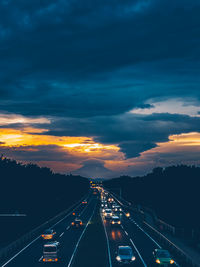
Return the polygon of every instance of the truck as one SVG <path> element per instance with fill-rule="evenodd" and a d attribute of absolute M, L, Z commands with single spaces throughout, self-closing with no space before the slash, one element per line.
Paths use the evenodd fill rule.
<path fill-rule="evenodd" d="M 60 243 L 56 241 L 54 242 L 49 242 L 45 244 L 44 243 L 43 250 L 43 256 L 42 261 L 45 262 L 58 262 L 59 260 L 59 249 Z"/>

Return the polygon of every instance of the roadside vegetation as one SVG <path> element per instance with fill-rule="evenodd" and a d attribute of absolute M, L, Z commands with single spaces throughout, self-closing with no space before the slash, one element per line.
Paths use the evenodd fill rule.
<path fill-rule="evenodd" d="M 40 167 L 34 164 L 29 164 L 25 165 L 4 157 L 0 157 L 0 204 L 0 214 L 25 214 L 27 217 L 0 217 L 0 228 L 1 242 L 5 243 L 14 240 L 19 237 L 24 233 L 37 226 L 70 206 L 77 201 L 87 193 L 89 189 L 89 183 L 88 179 L 79 176 L 65 175 L 54 173 L 48 168 Z"/>

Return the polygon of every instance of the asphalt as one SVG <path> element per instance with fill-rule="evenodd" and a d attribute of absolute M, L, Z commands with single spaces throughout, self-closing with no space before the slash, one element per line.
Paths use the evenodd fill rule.
<path fill-rule="evenodd" d="M 104 267 L 111 266 L 115 267 L 119 265 L 116 259 L 116 253 L 118 245 L 127 245 L 131 246 L 135 255 L 136 259 L 133 263 L 129 264 L 129 266 L 141 267 L 146 266 L 150 267 L 154 266 L 153 251 L 156 248 L 161 248 L 160 244 L 147 233 L 135 219 L 134 213 L 131 213 L 131 217 L 127 218 L 123 210 L 123 203 L 121 203 L 122 208 L 121 223 L 118 227 L 113 227 L 109 220 L 104 220 L 101 214 L 99 195 L 90 194 L 87 199 L 88 203 L 86 204 L 81 203 L 74 208 L 75 213 L 83 220 L 83 226 L 77 229 L 74 228 L 70 225 L 74 218 L 71 212 L 51 227 L 57 232 L 57 239 L 60 243 L 60 256 L 58 265 L 68 267 L 86 267 L 93 266 Z M 1 267 L 29 267 L 45 265 L 51 265 L 51 263 L 42 263 L 42 253 L 43 241 L 39 236 L 19 252 L 5 262 L 1 264 Z"/>
<path fill-rule="evenodd" d="M 50 227 L 55 230 L 57 235 L 56 239 L 60 244 L 60 255 L 59 266 L 70 267 L 73 262 L 73 258 L 75 255 L 75 251 L 77 248 L 77 244 L 79 244 L 81 240 L 80 238 L 82 237 L 94 211 L 98 201 L 97 197 L 91 194 L 88 199 L 88 204 L 81 204 L 77 206 L 74 210 L 79 216 L 83 222 L 83 226 L 75 230 L 71 225 L 72 220 L 73 221 L 74 217 L 71 212 L 64 220 L 58 222 Z M 50 263 L 43 263 L 42 261 L 43 241 L 41 237 L 36 238 L 38 239 L 32 241 L 27 248 L 23 248 L 22 250 L 2 264 L 1 267 L 7 266 L 10 267 L 33 267 L 40 266 L 44 264 L 52 264 Z"/>

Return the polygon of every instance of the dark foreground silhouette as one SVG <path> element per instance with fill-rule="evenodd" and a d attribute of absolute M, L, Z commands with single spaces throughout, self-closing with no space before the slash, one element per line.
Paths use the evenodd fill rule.
<path fill-rule="evenodd" d="M 1 156 L 0 161 L 0 214 L 26 214 L 26 217 L 0 217 L 0 230 L 1 240 L 0 247 L 14 240 L 34 227 L 39 225 L 68 207 L 77 201 L 89 191 L 89 181 L 85 178 L 78 176 L 55 174 L 48 168 L 42 168 L 33 164 L 24 165 L 15 161 Z"/>
<path fill-rule="evenodd" d="M 109 188 L 118 194 L 121 187 L 122 196 L 133 203 L 142 205 L 150 208 L 155 211 L 159 218 L 172 225 L 190 232 L 191 230 L 195 231 L 196 238 L 199 239 L 200 219 L 199 205 L 200 201 L 200 167 L 180 165 L 181 166 L 173 166 L 165 168 L 156 168 L 150 173 L 142 177 L 131 177 L 125 176 L 103 182 L 107 188 Z"/>

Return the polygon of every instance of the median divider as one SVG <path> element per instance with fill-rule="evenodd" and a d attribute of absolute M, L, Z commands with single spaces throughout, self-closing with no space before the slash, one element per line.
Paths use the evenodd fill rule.
<path fill-rule="evenodd" d="M 83 201 L 83 199 L 87 198 L 90 192 L 85 195 L 82 198 L 67 209 L 58 214 L 54 217 L 48 220 L 39 226 L 35 228 L 21 237 L 4 248 L 1 249 L 0 254 L 0 263 L 5 262 L 8 258 L 13 256 L 13 254 L 17 254 L 21 251 L 25 249 L 34 242 L 38 239 L 40 238 L 40 236 L 45 229 L 52 227 L 56 224 L 63 220 L 72 213 L 70 212 Z"/>

